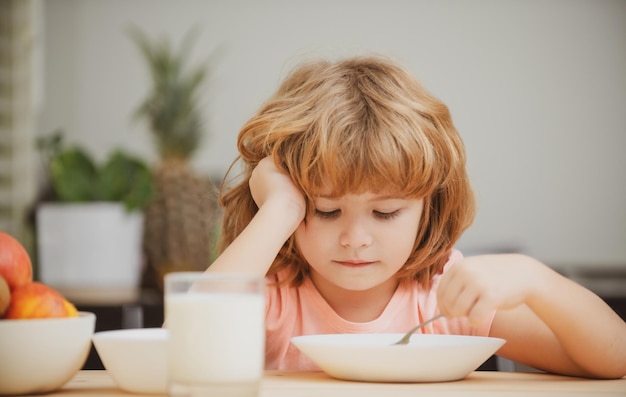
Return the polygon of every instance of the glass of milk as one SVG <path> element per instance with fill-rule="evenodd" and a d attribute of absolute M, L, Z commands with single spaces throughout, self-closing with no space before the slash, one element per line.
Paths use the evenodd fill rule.
<path fill-rule="evenodd" d="M 264 278 L 240 274 L 220 274 L 200 272 L 175 272 L 165 275 L 165 327 L 169 330 L 168 353 L 168 395 L 172 397 L 198 397 L 202 396 L 237 397 L 257 397 L 264 366 L 265 330 L 264 324 L 265 312 Z"/>

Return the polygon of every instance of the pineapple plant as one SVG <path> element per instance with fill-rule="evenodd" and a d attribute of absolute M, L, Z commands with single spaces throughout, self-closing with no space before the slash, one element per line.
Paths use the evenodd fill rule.
<path fill-rule="evenodd" d="M 148 122 L 159 156 L 154 172 L 155 192 L 152 200 L 144 211 L 145 222 L 143 243 L 147 261 L 146 271 L 144 275 L 144 286 L 163 289 L 163 276 L 171 271 L 205 270 L 211 262 L 215 244 L 218 206 L 215 184 L 208 178 L 197 174 L 191 166 L 190 161 L 204 136 L 203 123 L 198 106 L 199 92 L 206 75 L 206 67 L 187 68 L 191 35 L 186 37 L 180 49 L 176 52 L 167 39 L 152 41 L 139 29 L 134 28 L 130 32 L 146 61 L 152 80 L 152 89 L 136 111 L 136 116 L 144 119 Z"/>

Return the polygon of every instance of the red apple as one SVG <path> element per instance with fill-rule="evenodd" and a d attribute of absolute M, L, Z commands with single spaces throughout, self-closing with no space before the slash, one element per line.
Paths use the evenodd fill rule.
<path fill-rule="evenodd" d="M 11 291 L 18 287 L 32 281 L 32 264 L 29 255 L 26 250 L 20 242 L 12 236 L 7 233 L 0 231 L 0 275 L 5 279 Z"/>
<path fill-rule="evenodd" d="M 6 319 L 23 319 L 46 318 L 69 317 L 74 317 L 78 315 L 76 307 L 62 296 L 61 294 L 52 288 L 40 282 L 32 282 L 18 287 L 12 291 L 10 304 L 5 316 Z"/>

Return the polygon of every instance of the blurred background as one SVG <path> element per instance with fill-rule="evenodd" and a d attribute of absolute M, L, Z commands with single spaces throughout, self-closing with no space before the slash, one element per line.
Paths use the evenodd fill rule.
<path fill-rule="evenodd" d="M 133 116 L 152 88 L 152 79 L 142 54 L 127 32 L 130 26 L 139 27 L 151 41 L 167 37 L 175 48 L 194 27 L 197 33 L 190 55 L 190 65 L 208 61 L 208 72 L 199 93 L 198 108 L 204 122 L 201 139 L 189 160 L 193 174 L 218 182 L 235 156 L 237 131 L 275 89 L 281 79 L 297 62 L 314 57 L 332 58 L 371 53 L 393 57 L 413 72 L 433 94 L 447 104 L 467 147 L 469 174 L 478 198 L 479 209 L 474 225 L 466 232 L 458 246 L 469 253 L 504 250 L 523 251 L 558 269 L 602 269 L 613 274 L 626 268 L 626 112 L 626 2 L 619 0 L 481 0 L 407 1 L 320 0 L 316 1 L 257 0 L 106 0 L 3 1 L 1 7 L 0 118 L 0 228 L 30 242 L 27 219 L 44 187 L 47 175 L 34 141 L 62 129 L 66 142 L 81 145 L 101 162 L 116 148 L 124 148 L 155 168 L 161 159 L 148 123 Z"/>

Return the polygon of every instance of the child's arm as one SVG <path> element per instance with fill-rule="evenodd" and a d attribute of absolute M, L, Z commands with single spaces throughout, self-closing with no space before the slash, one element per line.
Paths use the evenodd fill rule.
<path fill-rule="evenodd" d="M 265 275 L 282 246 L 295 230 L 304 218 L 305 212 L 305 203 L 303 195 L 295 186 L 288 175 L 275 166 L 271 158 L 265 158 L 255 167 L 250 180 L 250 187 L 253 197 L 259 208 L 257 213 L 248 225 L 240 234 L 208 268 L 206 272 L 238 272 Z"/>
<path fill-rule="evenodd" d="M 523 255 L 512 254 L 469 257 L 458 262 L 442 277 L 438 291 L 440 309 L 444 314 L 456 316 L 468 316 L 471 322 L 480 323 L 492 309 L 498 309 L 490 332 L 491 336 L 504 338 L 508 342 L 499 350 L 498 355 L 547 371 L 569 375 L 605 378 L 619 378 L 626 375 L 626 323 L 604 302 L 595 294 L 576 283 L 564 277 L 538 261 Z"/>

